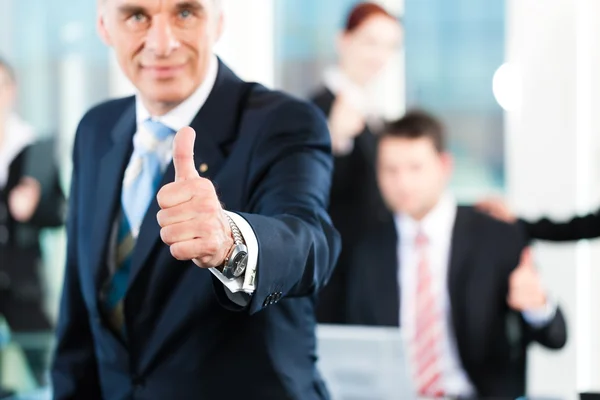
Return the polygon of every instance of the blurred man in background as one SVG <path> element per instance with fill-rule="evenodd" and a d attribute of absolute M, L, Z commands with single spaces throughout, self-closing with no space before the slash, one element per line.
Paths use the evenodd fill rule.
<path fill-rule="evenodd" d="M 426 113 L 412 112 L 389 126 L 380 139 L 378 150 L 378 177 L 383 197 L 394 214 L 389 223 L 365 235 L 364 240 L 354 249 L 348 281 L 347 321 L 352 324 L 400 326 L 405 337 L 414 384 L 419 395 L 436 397 L 453 396 L 467 398 L 505 396 L 515 398 L 525 393 L 526 352 L 529 342 L 536 341 L 549 348 L 556 349 L 563 347 L 566 340 L 566 327 L 561 311 L 544 290 L 521 232 L 514 226 L 497 221 L 468 207 L 459 207 L 447 188 L 452 172 L 452 159 L 445 149 L 445 138 L 441 124 Z"/>
<path fill-rule="evenodd" d="M 0 60 L 0 314 L 5 317 L 13 333 L 50 333 L 51 324 L 45 310 L 43 284 L 41 280 L 41 266 L 40 229 L 60 226 L 63 222 L 65 201 L 60 185 L 53 152 L 46 143 L 37 142 L 33 128 L 20 118 L 14 110 L 17 88 L 15 73 L 6 61 Z M 26 349 L 25 353 L 33 372 L 39 383 L 43 383 L 43 376 L 47 366 L 46 359 L 48 349 Z M 44 149 L 45 157 L 39 157 L 40 147 Z"/>
<path fill-rule="evenodd" d="M 317 369 L 314 306 L 316 293 L 328 281 L 339 251 L 339 239 L 326 212 L 332 172 L 331 145 L 325 120 L 314 106 L 256 84 L 244 82 L 214 55 L 213 49 L 222 32 L 223 16 L 219 0 L 99 0 L 98 27 L 103 40 L 112 47 L 123 71 L 138 91 L 136 96 L 107 102 L 89 110 L 80 123 L 74 144 L 74 169 L 71 192 L 66 273 L 57 334 L 57 351 L 52 373 L 55 399 L 243 399 L 326 399 L 329 395 Z"/>
<path fill-rule="evenodd" d="M 323 86 L 311 99 L 327 115 L 334 157 L 334 166 L 329 211 L 334 225 L 341 235 L 343 244 L 339 260 L 331 280 L 319 296 L 317 315 L 319 322 L 326 323 L 342 322 L 346 295 L 343 283 L 349 261 L 349 250 L 354 246 L 356 238 L 366 229 L 380 221 L 386 214 L 376 183 L 375 166 L 376 135 L 383 124 L 382 110 L 375 108 L 370 86 L 401 46 L 402 30 L 399 21 L 381 6 L 372 2 L 362 2 L 353 7 L 347 17 L 345 25 L 336 42 L 338 61 L 336 65 L 329 68 L 324 73 Z"/>

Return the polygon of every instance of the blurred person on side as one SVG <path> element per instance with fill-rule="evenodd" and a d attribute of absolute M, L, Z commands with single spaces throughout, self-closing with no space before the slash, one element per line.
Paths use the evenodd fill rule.
<path fill-rule="evenodd" d="M 37 140 L 34 129 L 19 117 L 14 109 L 17 93 L 16 76 L 11 66 L 5 60 L 0 60 L 0 312 L 6 319 L 13 333 L 25 333 L 50 332 L 53 326 L 45 310 L 43 285 L 40 268 L 42 259 L 39 234 L 43 228 L 57 227 L 63 224 L 65 198 L 60 187 L 58 172 L 52 154 L 42 160 L 38 156 L 38 146 L 48 147 Z M 44 370 L 46 366 L 47 350 L 24 349 L 26 357 L 39 383 L 43 384 Z M 44 170 L 44 178 L 34 172 Z"/>
<path fill-rule="evenodd" d="M 327 115 L 334 157 L 334 167 L 329 210 L 333 222 L 342 237 L 342 251 L 332 278 L 319 296 L 317 316 L 320 323 L 343 323 L 343 308 L 345 295 L 344 283 L 347 266 L 349 261 L 347 249 L 352 248 L 359 234 L 385 215 L 385 209 L 377 188 L 374 164 L 377 133 L 383 124 L 382 112 L 373 106 L 369 86 L 397 51 L 402 39 L 402 30 L 399 21 L 381 6 L 371 2 L 362 2 L 353 7 L 349 13 L 345 25 L 336 42 L 338 63 L 326 70 L 323 77 L 323 87 L 312 97 L 312 101 Z"/>
<path fill-rule="evenodd" d="M 500 198 L 488 198 L 481 201 L 477 204 L 478 209 L 500 220 L 510 223 L 516 223 L 524 230 L 530 239 L 557 242 L 565 242 L 582 240 L 600 238 L 600 210 L 586 215 L 578 215 L 562 221 L 554 220 L 546 216 L 534 221 L 519 217 L 515 214 L 504 200 Z"/>
<path fill-rule="evenodd" d="M 51 373 L 55 399 L 252 399 L 329 399 L 329 394 L 317 367 L 314 305 L 316 294 L 330 277 L 339 251 L 339 238 L 326 212 L 333 162 L 326 120 L 314 105 L 241 79 L 213 53 L 223 29 L 225 18 L 220 0 L 99 0 L 97 26 L 103 41 L 114 50 L 120 67 L 138 91 L 134 96 L 107 101 L 89 110 L 78 125 L 73 154 L 74 164 L 67 229 L 68 244 L 66 272 L 57 333 L 57 352 Z"/>
<path fill-rule="evenodd" d="M 448 188 L 452 172 L 452 157 L 446 150 L 444 128 L 435 118 L 423 112 L 413 111 L 388 126 L 379 139 L 377 166 L 379 183 L 383 197 L 392 213 L 387 223 L 368 233 L 354 250 L 348 278 L 347 319 L 352 324 L 390 326 L 400 326 L 407 348 L 408 359 L 416 390 L 421 396 L 470 398 L 505 397 L 513 398 L 526 394 L 526 346 L 535 341 L 550 349 L 559 349 L 565 345 L 567 333 L 565 321 L 560 309 L 544 288 L 522 233 L 516 226 L 500 222 L 468 206 L 459 206 Z"/>

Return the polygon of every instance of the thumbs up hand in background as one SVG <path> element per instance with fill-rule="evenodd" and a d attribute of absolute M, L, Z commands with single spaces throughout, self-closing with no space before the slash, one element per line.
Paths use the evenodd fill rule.
<path fill-rule="evenodd" d="M 533 260 L 532 252 L 530 248 L 525 248 L 522 253 L 518 267 L 511 273 L 509 280 L 509 291 L 507 300 L 509 307 L 517 311 L 526 311 L 542 309 L 546 306 L 547 302 L 546 292 L 542 285 L 541 277 L 535 267 Z"/>
<path fill-rule="evenodd" d="M 199 267 L 210 268 L 222 265 L 233 244 L 233 239 L 231 230 L 213 185 L 211 181 L 201 177 L 196 170 L 193 154 L 195 138 L 195 131 L 191 128 L 187 127 L 180 130 L 175 136 L 173 146 L 173 161 L 175 169 L 175 181 L 162 187 L 157 196 L 158 203 L 161 209 L 156 216 L 161 229 L 161 240 L 170 247 L 171 253 L 177 260 L 193 260 Z"/>

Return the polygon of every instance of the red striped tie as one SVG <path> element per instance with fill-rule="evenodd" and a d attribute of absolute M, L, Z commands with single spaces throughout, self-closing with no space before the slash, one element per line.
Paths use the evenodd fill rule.
<path fill-rule="evenodd" d="M 427 237 L 420 232 L 416 238 L 415 244 L 418 257 L 417 288 L 415 302 L 415 329 L 412 350 L 412 355 L 415 377 L 416 388 L 420 396 L 433 397 L 443 397 L 442 374 L 440 353 L 442 333 L 441 328 L 442 315 L 433 288 L 432 277 L 427 256 Z"/>

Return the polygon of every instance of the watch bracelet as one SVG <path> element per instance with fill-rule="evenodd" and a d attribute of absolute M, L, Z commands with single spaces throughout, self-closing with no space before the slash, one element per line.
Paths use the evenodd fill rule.
<path fill-rule="evenodd" d="M 226 218 L 228 221 L 231 230 L 235 245 L 240 245 L 244 244 L 243 236 L 242 236 L 241 232 L 231 217 L 226 213 L 225 214 Z"/>

